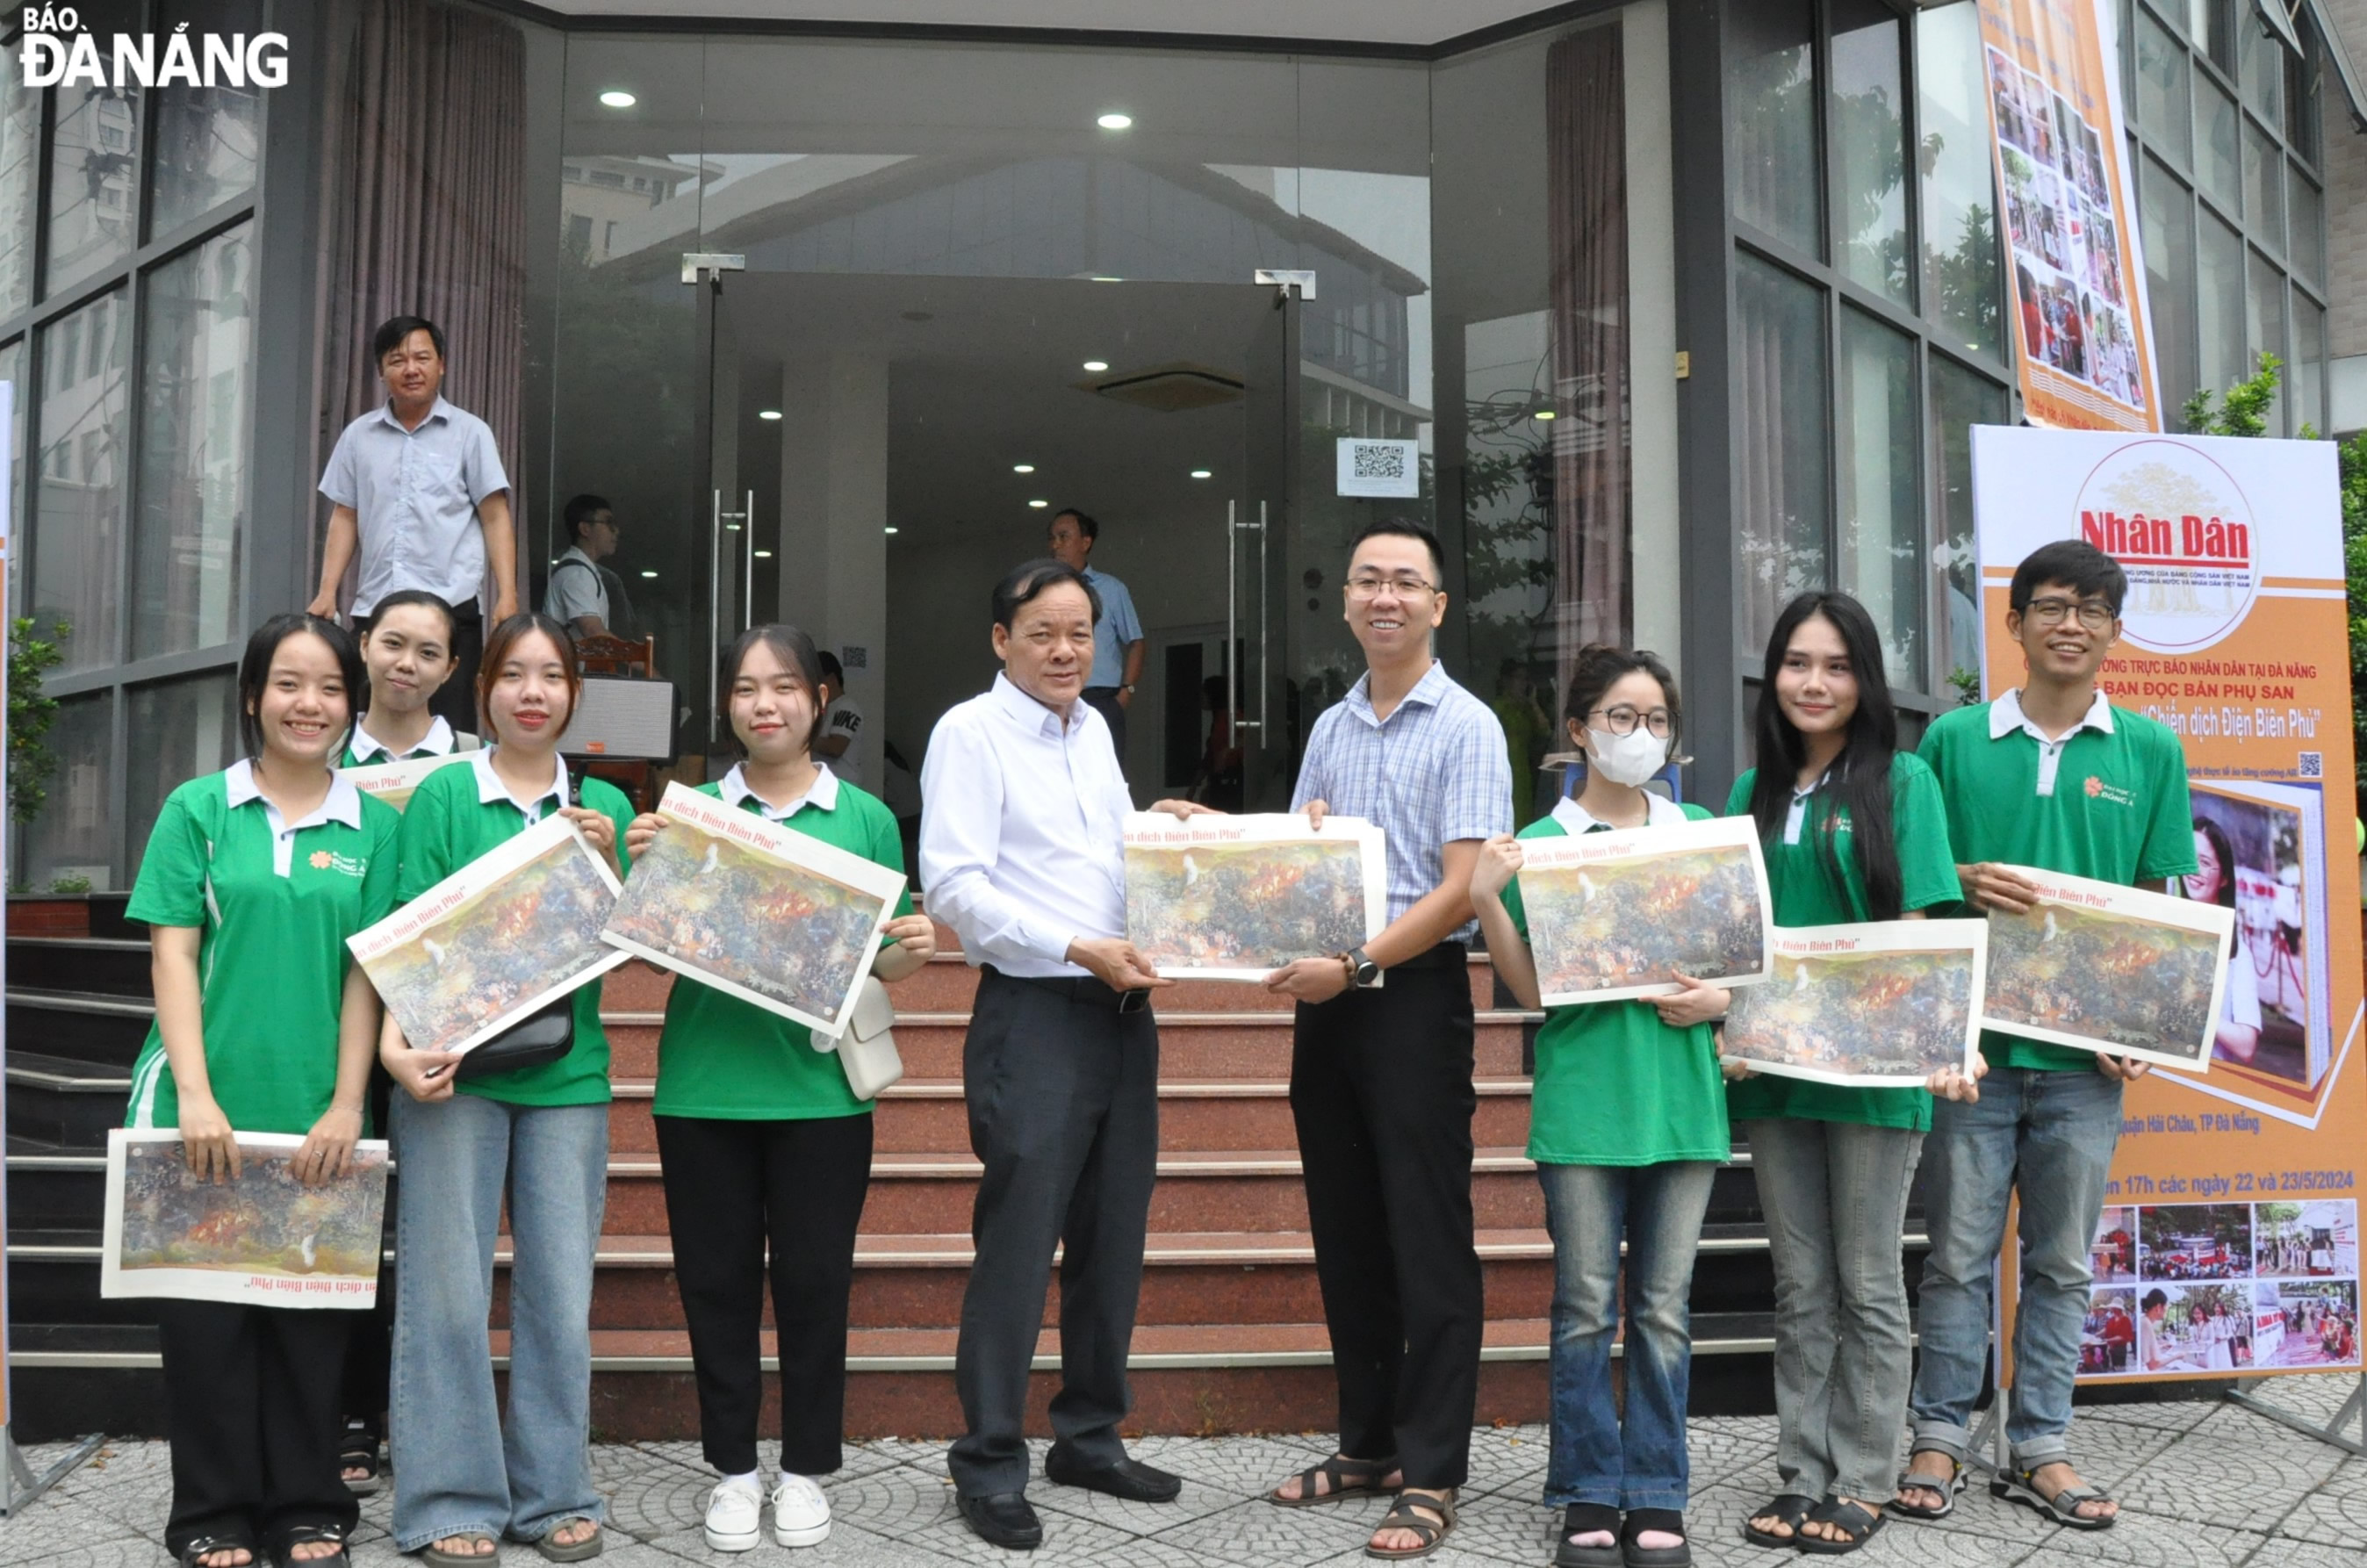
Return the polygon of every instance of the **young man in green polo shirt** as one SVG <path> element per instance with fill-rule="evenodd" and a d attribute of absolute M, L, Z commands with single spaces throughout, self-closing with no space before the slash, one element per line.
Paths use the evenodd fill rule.
<path fill-rule="evenodd" d="M 2022 1263 L 2014 1329 L 2014 1383 L 2007 1428 L 2012 1464 L 1991 1491 L 2078 1529 L 2108 1529 L 2118 1507 L 2070 1464 L 2067 1433 L 2091 1280 L 2089 1253 L 2121 1123 L 2122 1083 L 2146 1071 L 2146 1064 L 1985 1032 L 1981 1046 L 1991 1068 L 1976 1102 L 1936 1102 L 1923 1161 L 1931 1247 L 1920 1288 L 1920 1359 L 1912 1396 L 1914 1453 L 1896 1506 L 1909 1516 L 1933 1517 L 1949 1511 L 1988 1355 L 1991 1269 L 2002 1246 L 2009 1199 L 2019 1190 Z M 2153 888 L 2194 868 L 2185 760 L 2179 739 L 2162 724 L 2109 704 L 2095 677 L 2118 637 L 2127 578 L 2116 561 L 2087 543 L 2069 539 L 2044 546 L 2020 564 L 2010 585 L 2006 635 L 2020 644 L 2029 673 L 2022 688 L 1934 721 L 1920 750 L 1940 782 L 1960 880 L 1972 911 L 2028 909 L 2034 889 L 2009 866 L 2028 866 Z"/>

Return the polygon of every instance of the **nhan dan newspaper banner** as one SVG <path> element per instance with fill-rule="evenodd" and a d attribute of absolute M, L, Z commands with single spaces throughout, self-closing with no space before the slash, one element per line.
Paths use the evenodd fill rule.
<path fill-rule="evenodd" d="M 2111 0 L 1978 0 L 1998 192 L 2002 201 L 2022 393 L 2031 423 L 2068 428 L 2154 432 L 2162 428 L 2132 176 L 2127 162 Z"/>
<path fill-rule="evenodd" d="M 2359 1171 L 2367 1155 L 2367 1071 L 2361 1064 L 2361 959 L 2344 571 L 2335 450 L 2331 443 L 1974 427 L 1972 439 L 1988 695 L 2022 683 L 2020 648 L 2003 633 L 2012 570 L 2031 550 L 2059 538 L 2085 538 L 2121 560 L 2130 581 L 2121 638 L 2101 672 L 2112 702 L 2164 723 L 2181 738 L 2188 761 L 2198 874 L 2173 890 L 2233 921 L 2207 1054 L 2192 1071 L 2162 1066 L 2129 1087 L 2106 1208 L 2091 1249 L 2096 1269 L 2082 1375 L 2111 1379 L 2212 1377 L 2360 1365 Z M 2067 778 L 2061 785 L 2103 794 L 2112 781 Z M 1993 929 L 1990 987 L 2000 964 Z"/>

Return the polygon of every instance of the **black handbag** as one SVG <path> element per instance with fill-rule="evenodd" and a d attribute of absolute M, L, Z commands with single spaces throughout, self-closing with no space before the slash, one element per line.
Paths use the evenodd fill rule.
<path fill-rule="evenodd" d="M 454 1070 L 455 1080 L 486 1077 L 538 1067 L 565 1058 L 574 1045 L 574 991 L 571 991 L 462 1055 Z M 565 774 L 563 795 L 566 806 L 579 805 L 577 780 L 571 771 Z"/>

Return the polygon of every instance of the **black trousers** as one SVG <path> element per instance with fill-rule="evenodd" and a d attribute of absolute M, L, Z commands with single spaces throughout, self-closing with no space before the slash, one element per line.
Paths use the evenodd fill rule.
<path fill-rule="evenodd" d="M 1462 944 L 1450 942 L 1387 973 L 1384 987 L 1297 1008 L 1290 1097 L 1303 1167 L 1319 1286 L 1334 1356 L 1342 1451 L 1353 1459 L 1398 1458 L 1409 1487 L 1435 1488 L 1464 1484 L 1476 1402 L 1484 1308 L 1472 1210 L 1474 1014 Z"/>
<path fill-rule="evenodd" d="M 453 640 L 453 670 L 448 679 L 430 701 L 431 712 L 445 718 L 455 732 L 478 733 L 481 728 L 476 709 L 475 689 L 482 654 L 484 632 L 481 600 L 473 598 L 455 607 L 455 629 Z"/>
<path fill-rule="evenodd" d="M 292 1529 L 308 1526 L 354 1529 L 358 1505 L 341 1479 L 339 1462 L 341 1369 L 348 1334 L 359 1314 L 341 1310 L 277 1308 L 173 1299 L 157 1301 L 173 1487 L 164 1546 L 176 1555 L 190 1540 L 211 1537 L 234 1538 L 266 1547 Z"/>
<path fill-rule="evenodd" d="M 823 1475 L 841 1466 L 849 1304 L 856 1234 L 867 1190 L 873 1143 L 871 1114 L 748 1122 L 663 1115 L 655 1118 L 677 1282 L 692 1346 L 704 1458 L 725 1476 L 759 1469 L 758 1431 L 763 1392 L 760 1336 L 767 1248 L 780 1371 L 780 1468 L 793 1474 Z"/>
<path fill-rule="evenodd" d="M 1086 687 L 1081 694 L 1084 700 L 1104 716 L 1111 729 L 1115 750 L 1122 768 L 1126 760 L 1127 719 L 1127 709 L 1118 701 L 1120 688 L 1114 686 Z"/>
<path fill-rule="evenodd" d="M 1117 1427 L 1130 1406 L 1127 1366 L 1140 1285 L 1147 1223 L 1158 1153 L 1158 1038 L 1150 1011 L 1116 1011 L 1116 995 L 1093 979 L 1044 983 L 1009 976 L 983 968 L 964 1051 L 965 1092 L 972 1149 L 984 1165 L 972 1225 L 976 1255 L 964 1299 L 955 1374 L 968 1429 L 947 1456 L 952 1479 L 964 1496 L 1025 1491 L 1030 1469 L 1024 1432 L 1029 1382 L 1054 1249 L 1061 1247 L 1059 1326 L 1063 1382 L 1049 1409 L 1056 1440 L 1089 1467 L 1111 1464 L 1126 1456 Z"/>
<path fill-rule="evenodd" d="M 342 1405 L 346 1423 L 360 1421 L 372 1438 L 382 1441 L 386 1434 L 386 1416 L 391 1404 L 391 1346 L 396 1296 L 395 1263 L 385 1258 L 397 1230 L 398 1179 L 391 1175 L 383 1224 L 380 1269 L 376 1305 L 367 1313 L 355 1313 L 344 1366 Z M 373 1063 L 367 1094 L 369 1111 L 368 1126 L 377 1137 L 388 1135 L 391 1079 L 382 1066 Z"/>

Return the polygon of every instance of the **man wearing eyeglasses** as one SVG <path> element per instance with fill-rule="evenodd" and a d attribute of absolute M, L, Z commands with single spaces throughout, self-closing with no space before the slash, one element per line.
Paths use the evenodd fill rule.
<path fill-rule="evenodd" d="M 1920 1286 L 1920 1359 L 1912 1395 L 1913 1451 L 1894 1507 L 1915 1517 L 1948 1513 L 1969 1444 L 1973 1405 L 1987 1385 L 1991 1270 L 2002 1247 L 2009 1200 L 2019 1190 L 2022 1270 L 2013 1333 L 2014 1390 L 2007 1432 L 2012 1461 L 1991 1492 L 2079 1530 L 2109 1529 L 2118 1506 L 2072 1465 L 2067 1436 L 2091 1280 L 2090 1253 L 2122 1119 L 2122 1084 L 2146 1072 L 2146 1064 L 1985 1031 L 1980 1043 L 1991 1068 L 1976 1101 L 1937 1100 L 1922 1158 L 1931 1245 Z M 2016 864 L 2153 888 L 2195 866 L 2184 752 L 2168 727 L 2110 703 L 2096 678 L 2118 635 L 2127 578 L 2117 561 L 2082 540 L 2061 540 L 2036 550 L 2015 570 L 2004 632 L 2020 646 L 2028 669 L 2024 685 L 1980 706 L 1958 709 L 1933 721 L 1920 751 L 1941 783 L 1959 877 L 1972 912 L 2028 910 L 2035 893 Z"/>
<path fill-rule="evenodd" d="M 1335 1458 L 1285 1481 L 1269 1496 L 1285 1506 L 1356 1492 L 1400 1495 L 1368 1545 L 1392 1556 L 1428 1549 L 1451 1529 L 1452 1492 L 1466 1481 L 1484 1311 L 1471 1204 L 1474 1014 L 1465 943 L 1477 927 L 1467 886 L 1481 843 L 1512 827 L 1512 784 L 1503 729 L 1487 705 L 1448 677 L 1431 648 L 1445 612 L 1442 553 L 1435 536 L 1414 524 L 1383 519 L 1367 525 L 1352 545 L 1343 615 L 1368 663 L 1365 676 L 1314 723 L 1292 802 L 1319 829 L 1327 811 L 1374 820 L 1385 832 L 1387 927 L 1362 949 L 1296 962 L 1267 977 L 1267 987 L 1297 1000 L 1290 1094 L 1340 1402 L 1340 1449 Z"/>

